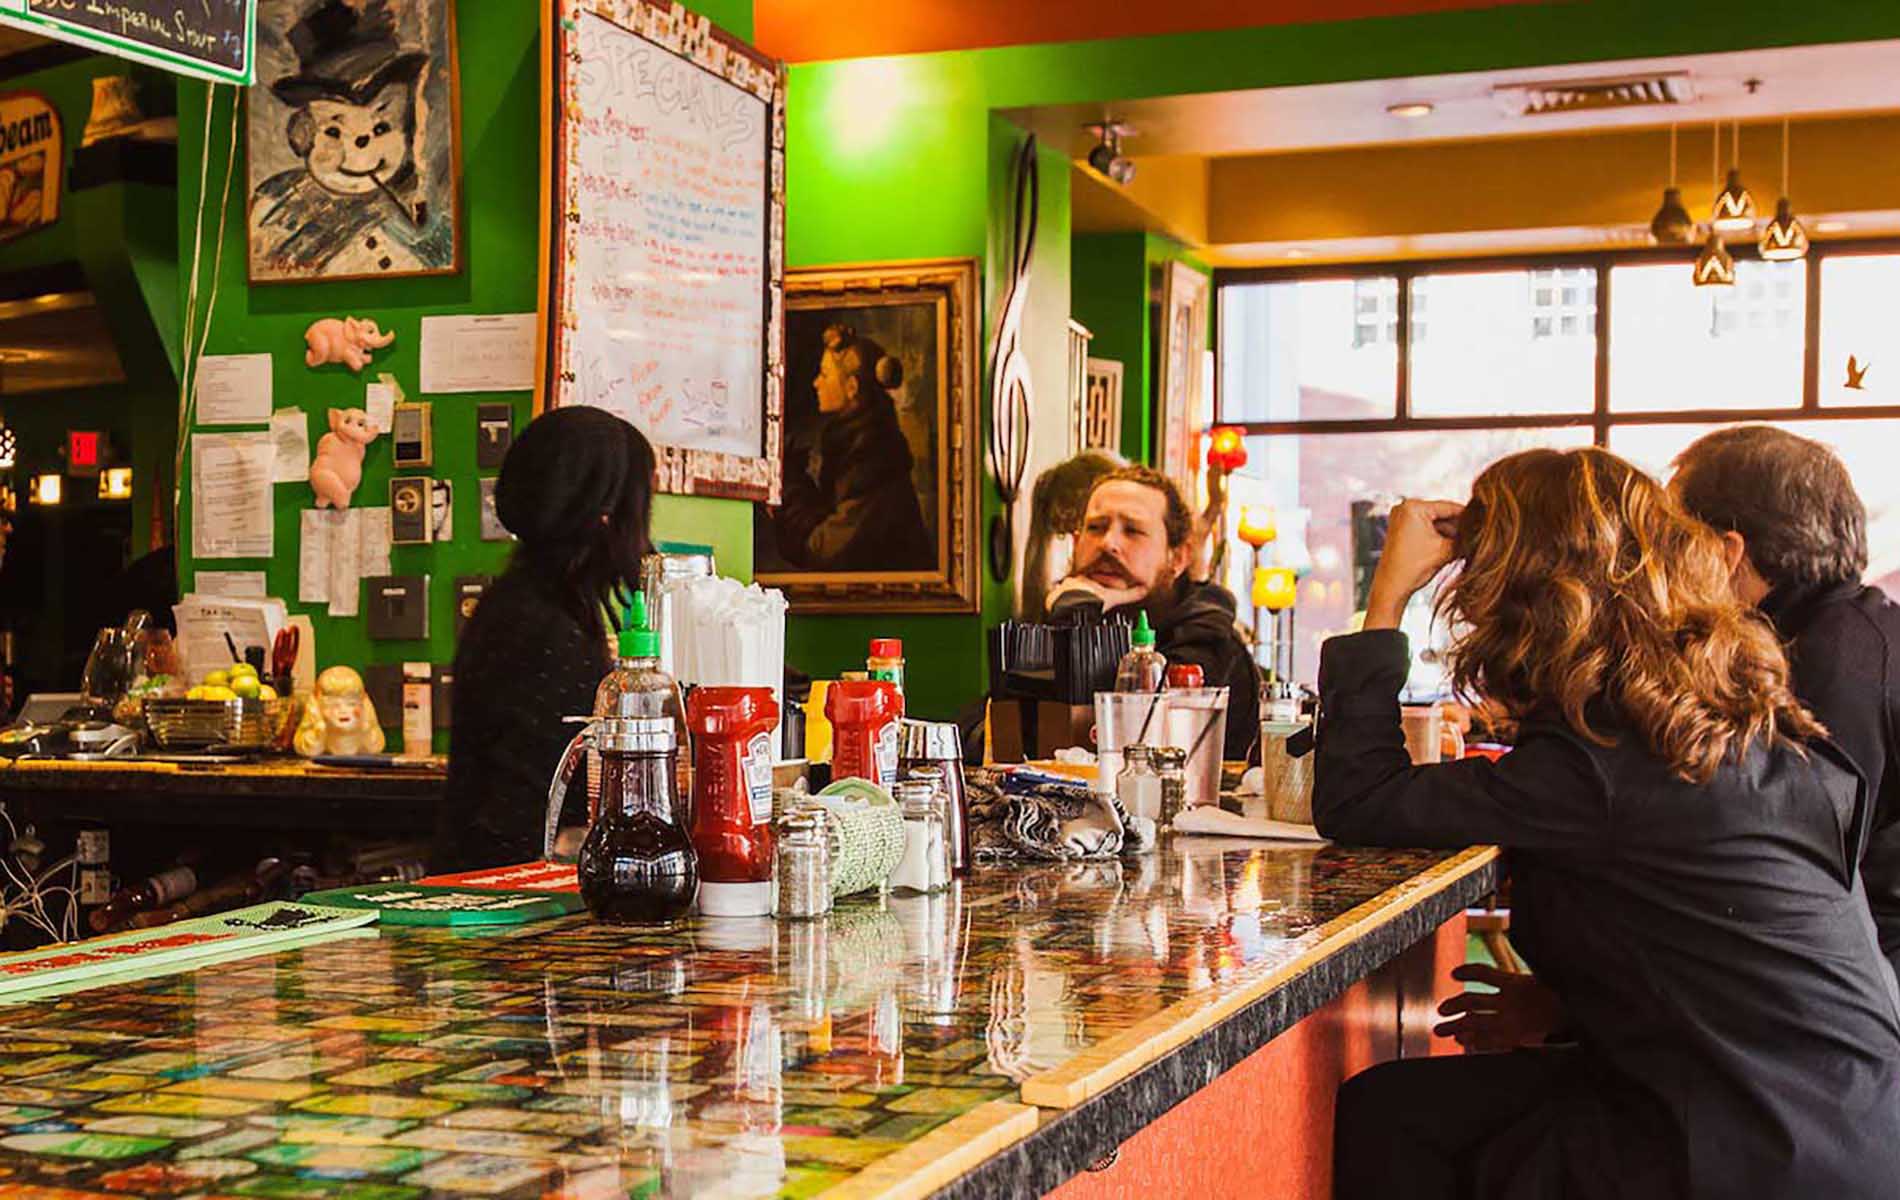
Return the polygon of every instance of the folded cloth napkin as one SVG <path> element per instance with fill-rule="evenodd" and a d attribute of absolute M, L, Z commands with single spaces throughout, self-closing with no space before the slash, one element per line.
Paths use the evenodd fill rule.
<path fill-rule="evenodd" d="M 1171 828 L 1178 833 L 1211 834 L 1241 837 L 1310 842 L 1325 842 L 1313 826 L 1241 816 L 1211 805 L 1203 805 L 1184 810 L 1175 819 Z"/>
<path fill-rule="evenodd" d="M 1030 770 L 1002 771 L 971 770 L 967 776 L 972 853 L 980 861 L 1022 859 L 1053 861 L 1108 859 L 1124 853 L 1142 853 L 1154 847 L 1158 838 L 1153 820 L 1129 817 L 1114 797 L 1095 794 L 1081 781 Z"/>

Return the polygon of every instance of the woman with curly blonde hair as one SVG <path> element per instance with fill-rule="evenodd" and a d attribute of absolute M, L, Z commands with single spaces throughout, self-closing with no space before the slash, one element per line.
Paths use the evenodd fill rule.
<path fill-rule="evenodd" d="M 1321 832 L 1344 843 L 1448 847 L 1495 842 L 1511 852 L 1513 942 L 1562 1005 L 1568 1037 L 1533 1049 L 1387 1064 L 1342 1087 L 1336 1115 L 1336 1197 L 1888 1197 L 1900 1184 L 1900 996 L 1877 947 L 1855 869 L 1868 814 L 1860 778 L 1789 692 L 1787 667 L 1771 630 L 1733 599 L 1719 540 L 1656 482 L 1606 451 L 1531 451 L 1496 462 L 1477 479 L 1470 504 L 1407 501 L 1394 509 L 1361 633 L 1327 642 L 1319 671 L 1322 711 L 1313 813 Z M 1453 628 L 1452 679 L 1462 693 L 1504 712 L 1519 725 L 1515 749 L 1502 758 L 1414 767 L 1406 754 L 1397 700 L 1409 659 L 1398 620 L 1409 598 L 1455 561 L 1438 606 Z"/>

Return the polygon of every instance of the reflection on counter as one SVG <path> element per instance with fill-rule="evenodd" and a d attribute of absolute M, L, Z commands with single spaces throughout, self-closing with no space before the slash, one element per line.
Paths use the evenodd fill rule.
<path fill-rule="evenodd" d="M 157 1170 L 248 1193 L 287 1194 L 314 1181 L 358 1180 L 425 1190 L 562 1188 L 578 1196 L 647 1188 L 654 1194 L 756 1196 L 819 1191 L 987 1101 L 1016 1098 L 1018 1085 L 1197 992 L 1243 984 L 1299 959 L 1317 927 L 1453 856 L 1439 853 L 1252 846 L 1229 839 L 1184 839 L 1145 859 L 982 869 L 939 894 L 849 900 L 818 921 L 696 920 L 673 932 L 614 929 L 579 917 L 529 927 L 387 928 L 372 940 L 316 945 L 0 1012 L 0 1166 L 13 1182 L 114 1189 Z"/>

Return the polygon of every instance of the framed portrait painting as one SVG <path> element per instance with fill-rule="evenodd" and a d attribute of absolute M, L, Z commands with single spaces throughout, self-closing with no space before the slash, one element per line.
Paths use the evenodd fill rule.
<path fill-rule="evenodd" d="M 1178 261 L 1170 261 L 1163 268 L 1160 306 L 1158 379 L 1160 386 L 1157 425 L 1156 466 L 1171 478 L 1185 482 L 1190 478 L 1191 446 L 1203 415 L 1203 368 L 1207 342 L 1209 277 Z"/>
<path fill-rule="evenodd" d="M 453 274 L 461 269 L 463 236 L 460 197 L 459 89 L 453 0 L 259 0 L 256 85 L 247 92 L 249 278 L 253 284 Z"/>
<path fill-rule="evenodd" d="M 755 575 L 761 583 L 783 588 L 796 612 L 899 612 L 966 613 L 977 611 L 976 481 L 977 405 L 976 261 L 970 258 L 787 270 L 785 356 L 787 363 L 782 503 L 755 509 Z"/>

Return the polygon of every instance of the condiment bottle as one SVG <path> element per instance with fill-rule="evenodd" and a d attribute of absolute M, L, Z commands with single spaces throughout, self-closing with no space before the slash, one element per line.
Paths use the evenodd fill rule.
<path fill-rule="evenodd" d="M 198 879 L 191 865 L 179 865 L 147 878 L 141 886 L 122 888 L 103 905 L 89 913 L 88 920 L 93 933 L 110 932 L 129 921 L 134 914 L 172 904 L 194 893 L 198 887 Z"/>
<path fill-rule="evenodd" d="M 1203 668 L 1197 664 L 1189 663 L 1175 663 L 1168 666 L 1166 672 L 1167 687 L 1171 689 L 1181 689 L 1200 688 L 1205 686 L 1205 678 Z"/>
<path fill-rule="evenodd" d="M 895 892 L 928 893 L 944 890 L 949 885 L 950 869 L 941 794 L 938 788 L 929 781 L 911 780 L 898 783 L 893 790 L 903 815 L 905 838 L 903 855 L 890 878 L 890 885 Z"/>
<path fill-rule="evenodd" d="M 1115 690 L 1119 692 L 1156 692 L 1162 690 L 1166 678 L 1167 660 L 1155 647 L 1155 634 L 1145 610 L 1138 612 L 1136 624 L 1131 634 L 1131 649 L 1123 655 L 1118 666 Z"/>
<path fill-rule="evenodd" d="M 777 845 L 777 914 L 782 917 L 803 920 L 822 917 L 831 910 L 830 849 L 821 816 L 805 809 L 787 813 L 781 824 Z"/>
<path fill-rule="evenodd" d="M 769 687 L 706 686 L 695 689 L 687 700 L 687 722 L 694 736 L 694 761 L 692 841 L 699 860 L 698 910 L 709 917 L 743 917 L 771 915 L 775 838 L 772 823 L 772 744 L 780 711 Z"/>
<path fill-rule="evenodd" d="M 687 745 L 687 729 L 677 681 L 661 665 L 659 632 L 650 625 L 645 595 L 635 592 L 628 613 L 628 626 L 618 633 L 618 654 L 611 669 L 597 687 L 593 712 L 594 718 L 672 718 L 675 723 L 676 746 Z M 597 755 L 590 753 L 589 822 L 597 816 L 600 769 Z M 683 801 L 689 794 L 690 780 L 682 762 L 681 778 L 676 781 L 676 795 Z M 683 807 L 676 817 L 684 824 L 688 815 Z"/>
<path fill-rule="evenodd" d="M 901 694 L 905 687 L 905 663 L 903 645 L 899 638 L 871 638 L 866 665 L 870 680 L 892 682 Z"/>
<path fill-rule="evenodd" d="M 831 685 L 826 692 L 826 716 L 833 728 L 832 775 L 834 779 L 857 777 L 889 789 L 898 779 L 899 723 L 903 715 L 903 697 L 890 681 L 862 681 L 842 680 Z"/>
<path fill-rule="evenodd" d="M 1159 820 L 1162 814 L 1162 781 L 1154 766 L 1152 747 L 1137 743 L 1124 748 L 1124 766 L 1116 780 L 1116 794 L 1124 811 L 1130 815 Z"/>
<path fill-rule="evenodd" d="M 689 914 L 698 885 L 698 860 L 691 841 L 676 819 L 677 745 L 674 720 L 665 716 L 600 720 L 590 726 L 587 736 L 599 753 L 602 778 L 600 812 L 581 847 L 577 867 L 580 894 L 591 913 L 601 920 L 618 924 L 669 924 Z"/>

